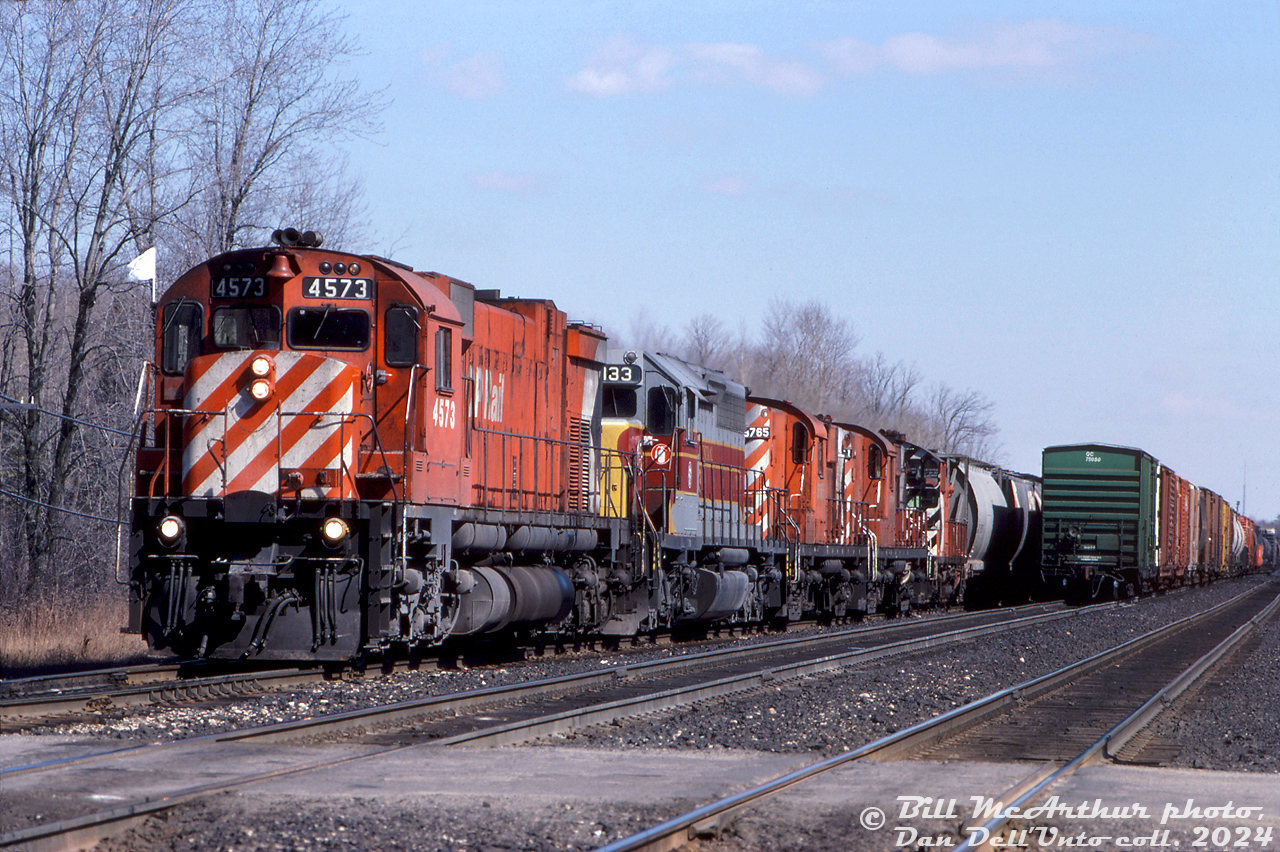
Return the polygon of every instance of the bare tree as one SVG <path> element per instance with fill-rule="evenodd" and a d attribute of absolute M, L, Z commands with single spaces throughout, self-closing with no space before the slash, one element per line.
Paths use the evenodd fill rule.
<path fill-rule="evenodd" d="M 833 314 L 828 307 L 816 301 L 797 304 L 776 297 L 771 303 L 762 325 L 762 335 L 748 364 L 743 380 L 762 394 L 786 399 L 817 412 L 847 417 L 855 403 L 857 361 L 855 353 L 859 338 L 851 321 Z"/>
<path fill-rule="evenodd" d="M 25 359 L 25 370 L 7 375 L 11 388 L 34 407 L 16 416 L 23 502 L 20 526 L 29 587 L 48 573 L 62 518 L 58 513 L 83 450 L 77 419 L 88 380 L 85 369 L 103 342 L 97 317 L 98 303 L 109 291 L 122 254 L 138 246 L 138 223 L 130 217 L 128 199 L 137 192 L 155 137 L 147 132 L 156 113 L 173 107 L 158 79 L 173 48 L 173 23 L 179 0 L 151 0 L 135 3 L 101 0 L 74 4 L 9 4 L 3 11 L 5 70 L 0 105 L 0 144 L 5 154 L 5 193 L 21 253 L 20 283 L 12 316 L 12 351 Z M 50 427 L 38 409 L 51 409 L 57 416 Z"/>
<path fill-rule="evenodd" d="M 629 320 L 627 333 L 619 338 L 619 342 L 628 347 L 643 351 L 675 354 L 678 348 L 678 344 L 670 328 L 653 317 L 647 308 L 641 307 Z"/>
<path fill-rule="evenodd" d="M 730 344 L 730 336 L 722 321 L 712 313 L 701 313 L 686 322 L 683 329 L 683 357 L 692 363 L 713 367 L 720 368 Z"/>
<path fill-rule="evenodd" d="M 316 0 L 83 0 L 75 3 L 0 3 L 0 235 L 10 246 L 0 293 L 0 393 L 25 407 L 0 413 L 0 490 L 6 528 L 16 533 L 0 542 L 7 579 L 29 595 L 37 586 L 76 581 L 95 544 L 113 536 L 85 533 L 93 517 L 112 516 L 121 435 L 128 427 L 139 360 L 145 359 L 150 318 L 145 292 L 124 281 L 124 261 L 159 243 L 164 257 L 195 261 L 280 225 L 280 215 L 310 216 L 305 225 L 340 233 L 359 224 L 360 189 L 344 172 L 341 157 L 322 140 L 376 132 L 376 98 L 333 76 L 332 68 L 355 51 L 335 15 Z"/>
<path fill-rule="evenodd" d="M 998 430 L 991 416 L 995 404 L 977 391 L 957 391 L 942 383 L 937 383 L 929 396 L 927 412 L 931 433 L 928 445 L 946 453 L 960 454 L 990 460 L 997 449 L 993 442 Z"/>
<path fill-rule="evenodd" d="M 882 353 L 877 353 L 872 357 L 860 359 L 857 380 L 859 406 L 854 415 L 865 425 L 875 428 L 893 428 L 902 431 L 906 423 L 901 421 L 914 415 L 915 397 L 924 378 L 916 366 L 902 361 L 892 362 Z"/>
<path fill-rule="evenodd" d="M 335 77 L 334 71 L 358 52 L 354 40 L 343 31 L 343 19 L 317 0 L 245 0 L 220 6 L 224 14 L 212 18 L 203 34 L 209 45 L 203 52 L 209 83 L 194 101 L 197 126 L 192 140 L 203 154 L 196 177 L 201 194 L 191 234 L 198 256 L 217 254 L 251 242 L 260 242 L 281 223 L 282 213 L 306 214 L 316 218 L 294 225 L 324 231 L 330 244 L 340 242 L 358 213 L 358 195 L 332 142 L 337 138 L 370 137 L 379 130 L 380 96 L 363 91 L 355 80 Z"/>

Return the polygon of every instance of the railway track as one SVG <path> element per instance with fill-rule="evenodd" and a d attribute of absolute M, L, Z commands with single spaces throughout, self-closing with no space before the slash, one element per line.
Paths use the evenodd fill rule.
<path fill-rule="evenodd" d="M 119 670 L 123 675 L 95 673 L 91 676 L 81 675 L 64 686 L 65 675 L 56 677 L 53 683 L 41 683 L 38 691 L 0 698 L 0 720 L 9 731 L 117 710 L 147 706 L 170 706 L 222 699 L 244 698 L 274 690 L 331 679 L 340 675 L 316 669 L 289 669 L 242 672 L 226 672 L 202 676 L 193 676 L 181 666 L 142 667 L 136 671 Z"/>
<path fill-rule="evenodd" d="M 1041 767 L 1005 791 L 992 791 L 992 800 L 1006 804 L 1001 813 L 986 821 L 967 824 L 945 845 L 958 851 L 998 847 L 1004 828 L 1051 787 L 1087 765 L 1142 753 L 1139 735 L 1151 721 L 1250 636 L 1257 626 L 1280 610 L 1276 584 L 1270 583 L 1242 594 L 1204 612 L 1173 623 L 1054 672 L 1001 691 L 871 743 L 779 777 L 751 789 L 692 810 L 639 833 L 602 847 L 598 852 L 632 852 L 675 848 L 695 838 L 714 836 L 738 815 L 806 782 L 858 760 L 930 759 L 935 760 L 1039 760 Z"/>
<path fill-rule="evenodd" d="M 41 803 L 59 801 L 62 811 L 42 824 L 10 813 L 0 837 L 0 848 L 70 849 L 106 835 L 156 812 L 199 797 L 295 773 L 320 771 L 414 747 L 515 742 L 770 685 L 777 681 L 1038 624 L 1077 617 L 1082 611 L 1046 605 L 1037 612 L 995 611 L 954 616 L 941 632 L 938 618 L 789 639 L 606 668 L 588 673 L 492 688 L 222 734 L 79 755 L 53 756 L 0 770 L 7 797 L 20 805 L 25 795 Z M 132 800 L 103 809 L 92 779 L 111 778 L 114 790 L 135 790 Z M 299 741 L 302 747 L 274 751 L 266 768 L 256 754 L 264 742 Z M 197 766 L 209 782 L 192 785 L 188 775 L 175 771 L 171 779 L 163 767 Z M 318 751 L 307 746 L 326 738 L 341 738 Z"/>
<path fill-rule="evenodd" d="M 359 679 L 364 673 L 351 669 L 338 670 L 315 667 L 300 669 L 250 669 L 190 662 L 127 667 L 0 681 L 0 720 L 10 732 L 98 716 L 102 713 L 142 707 L 168 707 L 244 698 L 277 690 L 338 679 Z M 472 667 L 524 660 L 525 648 L 514 658 L 509 651 L 466 657 L 445 656 L 415 661 L 399 661 L 380 668 L 380 673 Z M 985 616 L 981 612 L 937 616 L 904 622 L 887 622 L 822 632 L 834 642 L 847 635 L 859 636 L 874 631 L 902 629 L 902 625 L 922 625 L 911 629 L 933 629 L 951 623 L 966 623 Z M 1031 605 L 1004 611 L 1012 613 L 1046 612 L 1061 609 L 1060 603 Z M 613 655 L 650 651 L 655 645 L 645 645 L 613 651 Z M 690 640 L 684 649 L 714 644 L 717 640 Z"/>
<path fill-rule="evenodd" d="M 113 687 L 117 686 L 161 683 L 175 680 L 182 676 L 184 666 L 179 663 L 157 663 L 128 666 L 94 669 L 0 680 L 0 701 L 10 701 L 14 699 Z"/>

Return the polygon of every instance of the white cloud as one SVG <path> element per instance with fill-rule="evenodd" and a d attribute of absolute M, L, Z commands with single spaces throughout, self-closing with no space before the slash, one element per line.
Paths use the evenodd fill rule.
<path fill-rule="evenodd" d="M 630 36 L 622 35 L 612 39 L 587 58 L 582 69 L 566 82 L 570 90 L 601 97 L 662 90 L 684 82 L 728 84 L 741 81 L 792 97 L 809 97 L 821 90 L 824 75 L 802 63 L 769 56 L 758 46 L 747 44 L 688 44 L 673 48 L 637 45 Z"/>
<path fill-rule="evenodd" d="M 586 58 L 580 71 L 567 80 L 568 89 L 600 98 L 663 90 L 676 85 L 701 84 L 730 85 L 743 83 L 790 97 L 809 98 L 821 91 L 831 75 L 861 75 L 883 67 L 914 75 L 935 75 L 964 72 L 993 72 L 1051 77 L 1100 58 L 1151 46 L 1153 38 L 1113 28 L 1081 26 L 1052 18 L 1025 22 L 981 25 L 964 36 L 945 36 L 919 32 L 889 36 L 879 46 L 851 37 L 823 41 L 814 46 L 828 64 L 827 72 L 802 61 L 771 55 L 758 45 L 735 43 L 691 43 L 669 47 L 637 44 L 630 35 L 615 36 Z"/>
<path fill-rule="evenodd" d="M 768 56 L 759 46 L 744 44 L 720 43 L 689 45 L 686 53 L 698 63 L 701 71 L 712 77 L 729 78 L 738 77 L 747 82 L 791 97 L 809 97 L 815 95 L 825 83 L 823 75 L 802 63 Z M 692 72 L 695 79 L 699 76 L 699 67 Z"/>
<path fill-rule="evenodd" d="M 821 43 L 817 48 L 837 71 L 846 74 L 863 74 L 882 66 L 917 75 L 934 75 L 952 72 L 1001 70 L 1019 72 L 1042 72 L 1079 64 L 1098 57 L 1134 49 L 1150 42 L 1148 38 L 1110 28 L 1086 27 L 1051 18 L 1023 23 L 989 25 L 964 38 L 945 37 L 923 33 L 909 33 L 888 38 L 879 47 L 853 38 L 842 38 Z"/>
<path fill-rule="evenodd" d="M 668 73 L 676 60 L 675 53 L 669 49 L 657 47 L 640 47 L 634 44 L 629 36 L 622 35 L 613 38 L 588 57 L 583 69 L 567 81 L 568 89 L 582 93 L 603 97 L 664 89 L 673 83 Z"/>

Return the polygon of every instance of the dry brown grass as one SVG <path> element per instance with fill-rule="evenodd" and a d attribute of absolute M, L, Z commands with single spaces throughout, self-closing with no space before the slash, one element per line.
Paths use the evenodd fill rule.
<path fill-rule="evenodd" d="M 0 676 L 11 677 L 40 671 L 136 662 L 145 657 L 148 650 L 141 636 L 121 634 L 120 628 L 127 623 L 127 605 L 122 601 L 109 601 L 89 606 L 53 606 L 46 604 L 24 607 L 21 611 L 0 613 Z"/>

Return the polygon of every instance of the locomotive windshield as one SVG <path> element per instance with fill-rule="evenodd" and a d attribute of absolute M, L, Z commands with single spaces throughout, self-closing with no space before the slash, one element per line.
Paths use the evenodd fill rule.
<path fill-rule="evenodd" d="M 603 388 L 602 401 L 602 416 L 609 418 L 634 418 L 637 413 L 637 394 L 635 389 L 631 387 L 605 384 Z"/>
<path fill-rule="evenodd" d="M 213 342 L 216 347 L 224 349 L 280 349 L 281 320 L 278 308 L 271 306 L 252 307 L 225 307 L 216 309 L 213 313 L 212 328 Z"/>
<path fill-rule="evenodd" d="M 370 319 L 368 313 L 362 310 L 327 308 L 297 308 L 288 313 L 288 344 L 293 349 L 337 349 L 362 350 L 368 348 L 370 337 Z"/>

